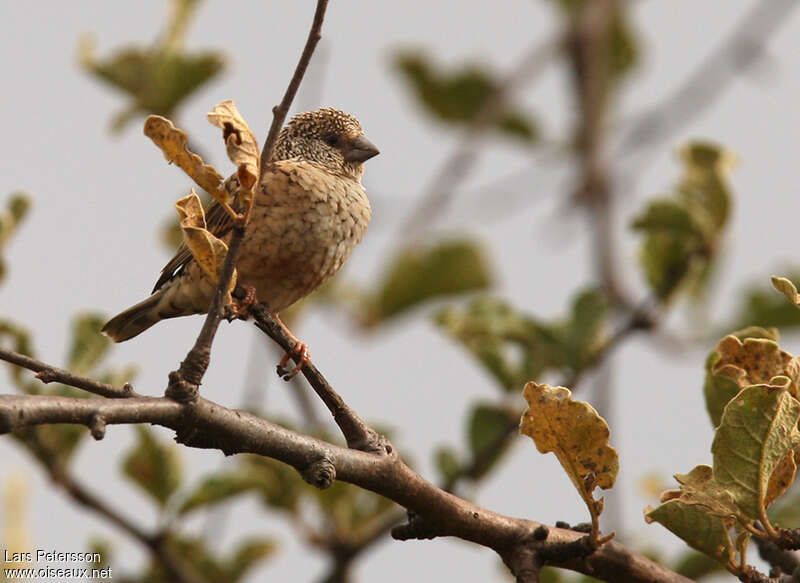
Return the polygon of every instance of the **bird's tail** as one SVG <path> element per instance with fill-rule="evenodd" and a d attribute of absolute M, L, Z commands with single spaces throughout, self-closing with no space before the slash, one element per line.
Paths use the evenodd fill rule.
<path fill-rule="evenodd" d="M 165 294 L 160 291 L 129 308 L 113 318 L 104 325 L 101 332 L 115 342 L 122 342 L 136 336 L 168 316 L 160 314 L 159 305 Z"/>

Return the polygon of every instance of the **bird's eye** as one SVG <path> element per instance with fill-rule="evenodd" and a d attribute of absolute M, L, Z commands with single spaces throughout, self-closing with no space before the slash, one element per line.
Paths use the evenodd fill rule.
<path fill-rule="evenodd" d="M 336 147 L 339 143 L 339 136 L 335 134 L 330 134 L 326 136 L 325 136 L 324 140 L 328 145 Z"/>

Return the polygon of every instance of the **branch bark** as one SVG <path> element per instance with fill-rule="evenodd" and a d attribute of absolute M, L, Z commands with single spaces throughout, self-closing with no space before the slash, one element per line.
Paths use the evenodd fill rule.
<path fill-rule="evenodd" d="M 607 580 L 625 582 L 685 582 L 689 580 L 615 543 L 606 544 L 587 556 L 570 556 L 564 549 L 578 547 L 583 533 L 548 527 L 533 521 L 509 517 L 484 509 L 438 488 L 411 470 L 393 449 L 387 448 L 380 455 L 337 446 L 278 426 L 247 412 L 229 409 L 199 397 L 191 404 L 183 404 L 168 398 L 136 397 L 125 399 L 86 399 L 50 396 L 21 395 L 0 395 L 0 435 L 47 423 L 76 423 L 91 426 L 95 418 L 102 418 L 106 425 L 138 423 L 156 424 L 175 430 L 177 441 L 191 447 L 220 450 L 227 455 L 238 453 L 252 453 L 273 458 L 293 466 L 307 480 L 320 487 L 326 487 L 336 478 L 380 494 L 405 507 L 413 518 L 406 525 L 393 531 L 395 538 L 431 538 L 439 536 L 453 536 L 496 550 L 507 563 L 524 566 L 525 557 L 544 557 L 545 563 L 561 566 Z"/>

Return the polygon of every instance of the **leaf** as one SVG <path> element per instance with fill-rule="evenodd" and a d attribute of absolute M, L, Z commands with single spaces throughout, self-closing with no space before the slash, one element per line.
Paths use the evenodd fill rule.
<path fill-rule="evenodd" d="M 619 468 L 617 451 L 608 444 L 609 430 L 607 423 L 588 403 L 572 400 L 569 389 L 528 382 L 522 393 L 530 406 L 523 414 L 520 424 L 520 432 L 530 436 L 541 453 L 554 453 L 588 507 L 592 517 L 594 537 L 597 537 L 597 517 L 602 511 L 602 499 L 596 501 L 592 496 L 595 488 L 609 489 L 614 485 Z"/>
<path fill-rule="evenodd" d="M 254 537 L 246 540 L 238 545 L 234 552 L 232 557 L 226 561 L 226 566 L 225 570 L 227 574 L 225 581 L 235 582 L 240 580 L 258 563 L 273 554 L 277 547 L 277 545 L 273 539 L 260 537 L 258 538 Z"/>
<path fill-rule="evenodd" d="M 147 494 L 163 508 L 171 496 L 180 486 L 182 474 L 180 460 L 176 447 L 171 444 L 162 442 L 156 438 L 151 430 L 142 425 L 136 426 L 138 442 L 135 448 L 126 455 L 123 461 L 123 473 L 128 477 Z"/>
<path fill-rule="evenodd" d="M 499 90 L 498 82 L 491 73 L 481 66 L 468 63 L 451 72 L 443 72 L 426 56 L 418 51 L 406 50 L 397 54 L 394 59 L 394 68 L 401 74 L 415 94 L 420 104 L 437 119 L 452 124 L 463 124 L 474 120 L 492 94 Z M 540 133 L 536 123 L 532 117 L 516 109 L 508 108 L 498 114 L 493 122 L 494 127 L 504 135 L 530 143 L 536 141 Z"/>
<path fill-rule="evenodd" d="M 86 375 L 91 372 L 107 353 L 111 343 L 108 338 L 100 334 L 100 330 L 106 321 L 105 317 L 98 313 L 88 313 L 78 314 L 73 321 L 71 345 L 68 354 L 68 369 L 72 372 L 79 375 Z"/>
<path fill-rule="evenodd" d="M 776 342 L 778 334 L 776 329 L 767 329 L 756 327 L 750 327 L 734 333 L 721 340 L 706 360 L 706 376 L 704 386 L 704 393 L 707 409 L 712 422 L 715 427 L 719 425 L 725 405 L 744 387 L 765 382 L 778 375 L 788 376 L 793 380 L 790 389 L 793 395 L 797 396 L 799 370 L 798 361 L 789 354 L 781 351 Z"/>
<path fill-rule="evenodd" d="M 27 330 L 8 319 L 0 318 L 0 341 L 8 337 L 11 341 L 11 349 L 26 356 L 34 357 L 34 353 L 30 334 Z M 24 369 L 15 365 L 8 363 L 7 368 L 17 389 L 26 393 L 33 393 L 42 385 L 38 382 L 34 385 L 37 389 L 32 389 L 31 383 L 27 380 L 29 373 Z"/>
<path fill-rule="evenodd" d="M 772 276 L 771 279 L 772 287 L 781 293 L 794 305 L 800 307 L 800 296 L 794 284 L 787 278 Z"/>
<path fill-rule="evenodd" d="M 183 502 L 178 510 L 179 514 L 185 514 L 200 508 L 214 505 L 231 499 L 242 494 L 256 490 L 259 486 L 259 481 L 246 473 L 239 471 L 214 475 L 203 480 L 197 487 Z"/>
<path fill-rule="evenodd" d="M 794 304 L 779 296 L 762 284 L 750 285 L 743 295 L 744 299 L 739 309 L 735 327 L 739 327 L 756 324 L 764 326 L 775 326 L 786 328 L 800 326 L 800 312 Z M 800 274 L 793 273 L 790 278 L 795 281 L 800 281 Z"/>
<path fill-rule="evenodd" d="M 693 548 L 725 564 L 733 563 L 735 555 L 735 548 L 728 532 L 731 521 L 709 512 L 705 506 L 683 502 L 679 499 L 673 499 L 655 508 L 649 507 L 645 509 L 645 518 L 648 523 L 658 522 L 684 541 Z"/>
<path fill-rule="evenodd" d="M 437 448 L 435 455 L 435 461 L 444 482 L 447 483 L 451 482 L 461 472 L 461 463 L 455 450 L 446 446 Z"/>
<path fill-rule="evenodd" d="M 429 300 L 487 288 L 491 282 L 489 267 L 480 249 L 475 243 L 464 240 L 450 240 L 440 242 L 430 247 L 418 247 L 407 250 L 397 257 L 382 280 L 366 319 L 366 324 L 372 326 L 396 317 Z"/>
<path fill-rule="evenodd" d="M 151 115 L 146 120 L 144 126 L 144 134 L 152 140 L 162 151 L 168 162 L 176 164 L 201 188 L 210 193 L 222 204 L 227 204 L 229 197 L 227 192 L 222 186 L 223 178 L 212 165 L 205 164 L 202 158 L 188 149 L 188 139 L 186 133 L 178 128 L 168 119 L 155 115 Z"/>
<path fill-rule="evenodd" d="M 2 281 L 6 271 L 2 256 L 5 247 L 29 211 L 30 205 L 30 200 L 28 196 L 21 192 L 16 192 L 11 195 L 6 205 L 6 209 L 0 212 L 0 281 Z"/>
<path fill-rule="evenodd" d="M 730 215 L 731 196 L 728 184 L 728 174 L 732 165 L 733 156 L 717 145 L 705 142 L 691 142 L 679 151 L 684 167 L 683 175 L 671 197 L 653 200 L 645 212 L 633 222 L 633 227 L 645 235 L 640 249 L 641 264 L 648 283 L 659 298 L 667 300 L 681 289 L 689 290 L 697 297 L 706 287 L 713 269 L 713 262 Z"/>
<path fill-rule="evenodd" d="M 171 17 L 166 29 L 150 47 L 136 47 L 121 49 L 102 61 L 95 58 L 92 38 L 87 35 L 82 38 L 79 48 L 80 63 L 86 71 L 98 79 L 126 93 L 132 99 L 127 108 L 117 115 L 112 125 L 112 131 L 118 131 L 137 114 L 154 114 L 171 117 L 173 113 L 186 99 L 219 73 L 224 67 L 224 57 L 218 52 L 209 51 L 193 53 L 182 52 L 183 37 L 188 29 L 189 20 L 198 4 L 197 0 L 178 0 L 171 2 Z"/>
<path fill-rule="evenodd" d="M 189 195 L 177 201 L 175 205 L 178 214 L 186 245 L 193 257 L 204 272 L 213 282 L 219 281 L 219 275 L 223 267 L 228 249 L 226 244 L 206 229 L 204 212 L 198 196 L 193 189 Z M 229 290 L 233 290 L 236 284 L 237 276 L 235 269 L 230 283 Z"/>
<path fill-rule="evenodd" d="M 766 516 L 766 508 L 782 490 L 771 480 L 776 469 L 782 474 L 781 479 L 790 482 L 794 475 L 793 461 L 789 464 L 783 459 L 800 445 L 800 430 L 796 427 L 800 416 L 800 404 L 788 391 L 790 380 L 785 377 L 776 377 L 768 384 L 760 384 L 745 388 L 726 406 L 712 445 L 715 479 L 732 494 L 743 515 L 752 520 L 760 520 L 771 534 L 771 526 Z"/>
<path fill-rule="evenodd" d="M 260 176 L 260 153 L 256 138 L 239 112 L 233 100 L 227 100 L 217 104 L 207 116 L 208 121 L 223 130 L 223 139 L 225 143 L 229 159 L 237 166 L 237 173 L 241 186 L 247 191 L 251 191 Z"/>
<path fill-rule="evenodd" d="M 502 443 L 503 438 L 508 432 L 512 414 L 509 410 L 492 404 L 479 403 L 471 410 L 468 426 L 468 442 L 473 461 L 473 469 L 469 477 L 477 480 L 489 472 L 505 450 L 496 448 L 497 443 Z M 498 449 L 494 456 L 487 458 L 486 453 L 488 448 Z"/>
<path fill-rule="evenodd" d="M 590 363 L 596 348 L 601 344 L 603 328 L 607 317 L 608 305 L 607 299 L 603 293 L 598 290 L 591 289 L 583 292 L 573 301 L 571 317 L 564 326 L 563 334 L 557 334 L 563 337 L 566 364 L 577 372 L 581 370 Z"/>

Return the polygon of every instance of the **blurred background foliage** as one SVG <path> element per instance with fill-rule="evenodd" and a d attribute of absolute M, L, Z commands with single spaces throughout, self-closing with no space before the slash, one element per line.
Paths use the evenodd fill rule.
<path fill-rule="evenodd" d="M 464 444 L 432 447 L 442 486 L 464 496 L 463 483 L 481 481 L 495 468 L 511 445 L 521 410 L 519 392 L 527 380 L 553 379 L 573 385 L 617 339 L 621 317 L 644 310 L 656 319 L 682 299 L 698 304 L 710 289 L 734 203 L 728 178 L 734 157 L 720 145 L 698 140 L 680 149 L 681 172 L 667 195 L 651 198 L 630 225 L 640 239 L 639 268 L 651 294 L 632 307 L 610 292 L 608 283 L 588 278 L 584 289 L 565 292 L 566 303 L 561 318 L 544 319 L 493 293 L 494 276 L 491 257 L 478 240 L 424 235 L 398 248 L 371 289 L 363 289 L 340 277 L 308 299 L 348 315 L 362 330 L 374 332 L 403 318 L 424 317 L 475 361 L 499 390 L 471 406 L 464 421 Z M 161 513 L 158 544 L 186 562 L 198 581 L 241 581 L 258 562 L 269 559 L 279 542 L 268 537 L 242 540 L 226 555 L 184 526 L 185 519 L 241 497 L 254 495 L 266 512 L 280 512 L 307 544 L 330 556 L 333 567 L 328 581 L 348 581 L 349 565 L 375 540 L 386 533 L 403 514 L 386 499 L 339 482 L 324 492 L 307 485 L 293 469 L 271 460 L 245 454 L 197 483 L 185 483 L 179 448 L 141 425 L 133 448 L 120 458 L 120 471 Z M 80 40 L 81 65 L 87 76 L 118 91 L 126 103 L 110 124 L 116 133 L 154 113 L 179 121 L 182 105 L 221 74 L 229 61 L 218 48 L 187 53 L 183 43 L 200 0 L 171 0 L 166 25 L 151 45 L 119 48 L 106 56 L 96 56 L 89 35 Z M 465 130 L 480 122 L 516 148 L 537 149 L 543 141 L 545 112 L 533 112 L 502 96 L 509 80 L 483 63 L 468 61 L 445 67 L 422 46 L 398 49 L 388 65 L 402 81 L 407 96 L 428 119 Z M 591 132 L 586 101 L 600 99 L 599 110 L 608 110 L 616 88 L 642 60 L 642 44 L 628 17 L 626 3 L 614 3 L 605 34 L 600 35 L 596 63 L 587 58 L 580 31 L 589 3 L 585 0 L 551 0 L 564 39 L 554 54 L 571 71 L 573 99 L 584 114 L 576 116 L 576 135 L 560 138 L 579 166 L 592 146 L 586 139 Z M 115 368 L 104 365 L 110 342 L 98 332 L 106 316 L 89 311 L 75 316 L 65 368 L 118 386 L 135 378 L 135 366 Z M 792 331 L 800 324 L 800 313 L 764 282 L 753 283 L 742 292 L 741 306 L 699 341 L 754 325 Z M 53 425 L 22 432 L 15 438 L 68 492 L 70 458 L 89 432 L 81 426 Z M 31 204 L 28 195 L 13 192 L 0 210 L 0 281 L 7 285 L 9 275 L 2 261 Z M 87 393 L 58 384 L 44 385 L 20 368 L 8 367 L 12 385 L 21 393 L 93 397 Z M 0 314 L 0 338 L 5 346 L 35 357 L 34 341 L 22 324 Z M 167 582 L 176 577 L 156 551 L 139 572 L 124 573 L 113 579 L 141 583 Z M 695 580 L 719 571 L 719 564 L 689 549 L 670 567 Z M 718 422 L 725 381 L 708 377 L 706 391 L 712 421 Z M 159 235 L 171 251 L 181 241 L 177 222 L 170 218 Z M 592 581 L 548 567 L 541 576 L 547 583 Z M 797 493 L 771 511 L 797 523 Z M 601 68 L 599 97 L 590 89 L 592 66 Z M 111 564 L 112 541 L 91 542 Z M 4 534 L 7 548 L 18 548 L 13 532 Z M 303 318 L 303 309 L 294 307 L 288 320 Z M 335 439 L 315 427 L 310 432 L 327 439 Z M 297 430 L 310 431 L 307 421 L 295 423 Z M 744 334 L 773 334 L 752 329 Z"/>

